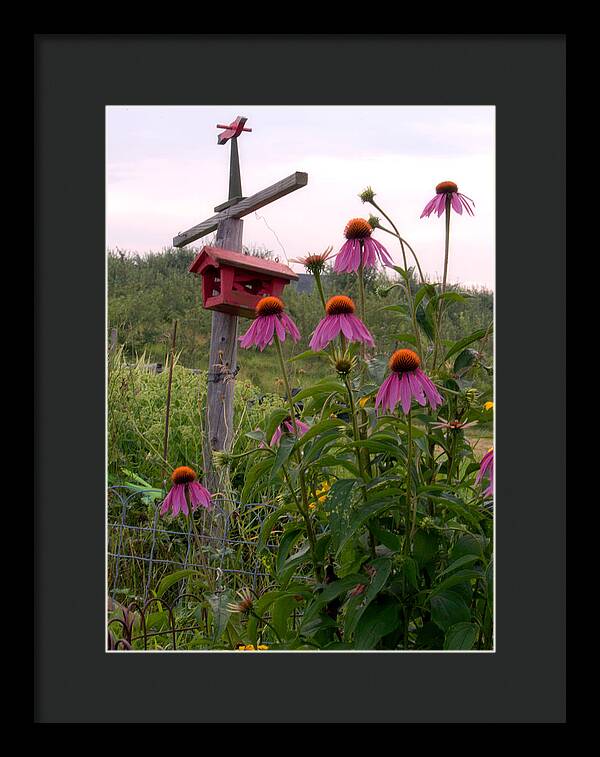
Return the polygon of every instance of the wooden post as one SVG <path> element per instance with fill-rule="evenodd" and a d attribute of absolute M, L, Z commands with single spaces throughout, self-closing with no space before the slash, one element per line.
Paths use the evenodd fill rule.
<path fill-rule="evenodd" d="M 222 491 L 224 476 L 214 469 L 212 462 L 212 450 L 230 450 L 233 437 L 233 400 L 237 362 L 238 330 L 238 317 L 214 310 L 212 317 L 207 389 L 207 424 L 204 452 L 205 486 L 212 492 Z M 242 242 L 243 220 L 234 218 L 227 218 L 220 222 L 218 226 L 215 246 L 234 251 L 242 251 Z"/>

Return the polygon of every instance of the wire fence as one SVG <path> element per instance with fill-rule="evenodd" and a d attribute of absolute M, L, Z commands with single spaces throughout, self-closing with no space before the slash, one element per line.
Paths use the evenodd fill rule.
<path fill-rule="evenodd" d="M 275 540 L 268 540 L 259 554 L 257 549 L 259 536 L 264 520 L 277 505 L 273 503 L 255 503 L 243 505 L 233 500 L 220 499 L 209 512 L 202 508 L 195 511 L 194 517 L 160 517 L 160 509 L 165 493 L 162 489 L 133 489 L 127 486 L 112 486 L 108 490 L 107 552 L 108 626 L 108 649 L 131 649 L 137 640 L 147 650 L 149 640 L 156 636 L 169 637 L 169 648 L 176 649 L 181 646 L 181 634 L 200 630 L 207 638 L 210 634 L 205 597 L 230 597 L 241 587 L 251 588 L 255 594 L 260 594 L 270 582 L 269 572 L 277 545 Z M 158 612 L 164 622 L 159 631 L 151 630 Z M 195 608 L 194 613 L 184 613 L 186 608 Z M 195 622 L 189 623 L 190 614 Z"/>

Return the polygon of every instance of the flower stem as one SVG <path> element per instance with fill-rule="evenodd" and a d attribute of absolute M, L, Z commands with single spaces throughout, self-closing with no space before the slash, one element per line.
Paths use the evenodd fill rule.
<path fill-rule="evenodd" d="M 366 309 L 365 298 L 364 275 L 364 246 L 361 239 L 361 253 L 360 264 L 358 270 L 359 302 L 362 322 L 366 325 Z M 361 342 L 361 359 L 362 357 L 361 371 L 364 375 L 366 354 L 366 348 L 364 342 Z"/>
<path fill-rule="evenodd" d="M 445 240 L 444 267 L 441 291 L 441 297 L 445 294 L 446 289 L 448 265 L 449 253 L 450 215 L 451 211 L 451 199 L 449 194 L 446 198 L 445 215 Z M 441 348 L 441 337 L 442 315 L 444 300 L 439 300 L 438 304 L 436 324 L 436 341 L 434 351 L 432 370 L 435 370 L 438 351 L 438 348 Z"/>
<path fill-rule="evenodd" d="M 405 553 L 410 556 L 416 521 L 416 498 L 414 504 L 412 498 L 411 473 L 413 453 L 412 422 L 411 410 L 409 409 L 407 416 L 408 435 L 407 452 L 407 468 L 406 487 L 407 509 L 407 514 L 405 544 Z"/>
<path fill-rule="evenodd" d="M 348 395 L 352 421 L 353 431 L 355 442 L 359 442 L 361 438 L 355 404 L 351 384 L 347 374 L 344 379 Z M 356 456 L 360 474 L 363 481 L 362 490 L 365 503 L 367 505 L 366 482 L 368 478 L 362 454 L 362 448 L 356 447 Z M 369 527 L 369 544 L 372 557 L 376 558 L 375 543 L 375 537 Z"/>
<path fill-rule="evenodd" d="M 373 199 L 370 203 L 386 218 L 394 230 L 394 236 L 396 236 L 400 243 L 404 266 L 405 271 L 408 273 L 408 268 L 406 254 L 404 245 L 408 246 L 412 254 L 418 269 L 420 278 L 422 284 L 425 282 L 423 274 L 416 254 L 412 248 L 401 236 L 397 228 L 392 220 L 377 204 Z M 419 329 L 416 320 L 416 316 L 409 279 L 406 284 L 406 288 L 413 329 L 417 343 L 417 349 L 424 362 L 425 357 L 423 353 L 422 348 Z"/>
<path fill-rule="evenodd" d="M 407 271 L 407 264 L 403 244 L 405 243 L 409 248 L 412 254 L 419 272 L 421 283 L 424 283 L 425 281 L 420 265 L 419 261 L 413 249 L 401 236 L 397 228 L 392 220 L 378 204 L 374 200 L 370 200 L 371 204 L 383 215 L 393 228 L 396 236 L 400 240 L 405 268 Z"/>
<path fill-rule="evenodd" d="M 310 518 L 308 505 L 307 488 L 303 469 L 301 465 L 300 453 L 297 452 L 300 487 L 301 491 L 302 505 L 296 500 L 298 509 L 305 522 L 310 548 L 315 575 L 318 581 L 322 581 L 322 571 L 316 559 L 316 539 L 313 527 Z M 295 417 L 295 408 L 280 341 L 276 333 L 274 333 L 274 340 L 276 347 L 283 379 L 286 390 L 288 402 L 290 407 L 291 419 L 294 429 L 296 439 L 300 438 L 298 428 Z"/>
<path fill-rule="evenodd" d="M 322 285 L 320 272 L 315 270 L 314 274 L 315 283 L 324 309 L 325 311 L 326 306 L 326 302 Z"/>

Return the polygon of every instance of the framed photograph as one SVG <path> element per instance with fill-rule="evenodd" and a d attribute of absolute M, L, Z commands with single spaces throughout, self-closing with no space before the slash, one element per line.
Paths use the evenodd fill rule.
<path fill-rule="evenodd" d="M 36 722 L 565 722 L 564 609 L 564 370 L 544 372 L 544 381 L 531 375 L 564 337 L 565 36 L 561 35 L 349 35 L 38 35 L 36 42 L 38 444 Z M 231 710 L 231 687 L 243 674 L 250 696 Z M 125 699 L 115 690 L 120 679 L 134 688 Z M 247 62 L 243 86 L 235 74 L 240 60 Z"/>

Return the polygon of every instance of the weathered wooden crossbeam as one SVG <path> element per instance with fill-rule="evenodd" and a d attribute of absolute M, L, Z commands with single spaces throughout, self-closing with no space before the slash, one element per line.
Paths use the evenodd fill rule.
<path fill-rule="evenodd" d="M 308 184 L 308 174 L 304 172 L 296 172 L 271 186 L 249 197 L 242 199 L 238 203 L 215 215 L 173 238 L 173 246 L 179 248 L 191 243 L 204 236 L 216 230 L 220 222 L 230 218 L 239 219 L 292 192 Z"/>

